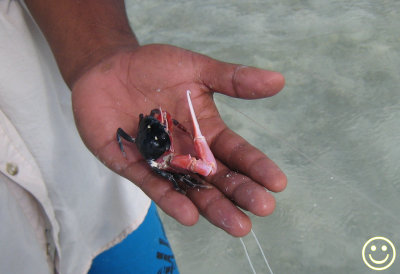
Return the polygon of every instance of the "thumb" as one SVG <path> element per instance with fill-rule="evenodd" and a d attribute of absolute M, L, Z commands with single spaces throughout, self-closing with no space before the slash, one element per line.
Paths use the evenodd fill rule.
<path fill-rule="evenodd" d="M 229 96 L 247 99 L 255 99 L 267 97 L 274 95 L 280 91 L 284 87 L 285 81 L 283 75 L 277 72 L 235 64 L 225 63 L 210 58 L 202 67 L 200 76 L 202 82 L 210 89 Z"/>

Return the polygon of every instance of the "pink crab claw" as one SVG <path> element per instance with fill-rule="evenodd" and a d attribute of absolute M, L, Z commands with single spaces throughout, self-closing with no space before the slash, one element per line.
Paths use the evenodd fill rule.
<path fill-rule="evenodd" d="M 190 96 L 190 90 L 187 90 L 187 98 L 192 120 L 194 131 L 194 144 L 195 150 L 197 154 L 200 159 L 197 159 L 188 155 L 177 155 L 172 159 L 171 164 L 175 166 L 182 167 L 199 174 L 205 176 L 213 175 L 216 173 L 217 167 L 216 161 L 213 154 L 210 149 L 207 143 L 205 138 L 202 134 L 194 111 Z"/>

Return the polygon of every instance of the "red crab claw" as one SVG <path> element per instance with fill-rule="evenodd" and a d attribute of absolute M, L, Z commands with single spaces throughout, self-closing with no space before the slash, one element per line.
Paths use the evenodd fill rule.
<path fill-rule="evenodd" d="M 177 155 L 171 160 L 171 164 L 179 167 L 183 167 L 191 171 L 199 174 L 205 176 L 213 175 L 216 173 L 217 167 L 216 161 L 213 154 L 210 149 L 205 138 L 202 134 L 194 111 L 190 96 L 190 90 L 187 90 L 187 98 L 191 115 L 194 131 L 194 144 L 195 150 L 197 154 L 200 159 L 197 159 L 188 155 Z"/>

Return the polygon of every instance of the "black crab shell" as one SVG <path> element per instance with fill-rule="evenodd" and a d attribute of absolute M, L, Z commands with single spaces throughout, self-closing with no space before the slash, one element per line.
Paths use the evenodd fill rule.
<path fill-rule="evenodd" d="M 138 149 L 142 155 L 146 160 L 156 160 L 167 151 L 170 149 L 171 143 L 170 137 L 164 126 L 155 118 L 151 116 L 147 116 L 143 117 L 140 117 L 138 132 L 136 139 L 136 144 Z"/>

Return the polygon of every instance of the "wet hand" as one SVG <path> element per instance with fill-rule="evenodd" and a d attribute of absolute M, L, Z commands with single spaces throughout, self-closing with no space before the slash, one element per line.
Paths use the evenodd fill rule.
<path fill-rule="evenodd" d="M 255 99 L 271 96 L 282 90 L 284 83 L 283 75 L 275 72 L 220 62 L 200 54 L 167 45 L 149 45 L 116 53 L 89 70 L 74 83 L 72 95 L 74 114 L 77 126 L 83 140 L 92 153 L 111 169 L 135 183 L 163 210 L 182 224 L 191 225 L 196 224 L 200 213 L 212 223 L 235 236 L 243 236 L 251 230 L 251 221 L 241 208 L 259 216 L 265 216 L 271 214 L 275 207 L 275 201 L 269 190 L 275 192 L 282 191 L 286 185 L 286 178 L 282 171 L 265 155 L 227 127 L 220 117 L 213 100 L 213 91 L 240 98 Z M 126 146 L 126 158 L 122 155 L 115 137 L 117 128 L 122 127 L 133 136 L 137 135 L 138 117 L 140 113 L 147 114 L 153 109 L 160 106 L 192 131 L 186 99 L 186 90 L 191 90 L 193 103 L 201 129 L 217 161 L 218 167 L 217 173 L 205 179 L 215 187 L 209 189 L 189 190 L 186 196 L 174 190 L 170 182 L 154 174 L 135 146 Z M 183 135 L 176 135 L 174 139 L 174 145 L 185 154 L 192 149 L 191 140 Z"/>

